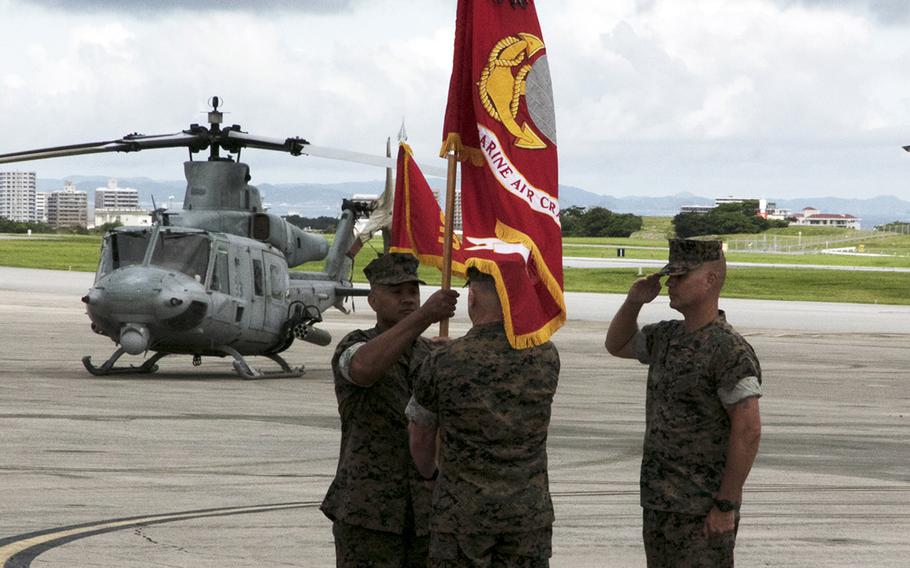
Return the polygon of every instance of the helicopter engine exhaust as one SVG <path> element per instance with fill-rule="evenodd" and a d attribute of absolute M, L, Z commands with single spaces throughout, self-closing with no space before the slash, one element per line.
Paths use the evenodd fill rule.
<path fill-rule="evenodd" d="M 148 350 L 150 336 L 148 328 L 144 325 L 128 323 L 121 328 L 119 343 L 128 354 L 133 355 L 138 355 Z"/>

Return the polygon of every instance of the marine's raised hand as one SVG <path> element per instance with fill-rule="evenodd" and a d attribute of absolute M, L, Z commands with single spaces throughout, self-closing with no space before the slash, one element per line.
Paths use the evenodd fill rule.
<path fill-rule="evenodd" d="M 627 297 L 628 301 L 638 304 L 644 304 L 649 303 L 657 297 L 661 289 L 660 276 L 658 272 L 639 279 L 634 282 L 629 291 Z"/>

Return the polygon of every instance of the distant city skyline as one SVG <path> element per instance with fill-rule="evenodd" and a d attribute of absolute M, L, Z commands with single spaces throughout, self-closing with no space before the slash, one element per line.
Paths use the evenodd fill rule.
<path fill-rule="evenodd" d="M 607 196 L 655 196 L 686 192 L 701 196 L 834 197 L 910 196 L 910 155 L 900 148 L 910 143 L 910 75 L 910 2 L 891 0 L 618 0 L 598 4 L 584 0 L 552 0 L 538 6 L 554 86 L 561 183 Z M 158 2 L 83 0 L 0 0 L 0 44 L 9 55 L 0 74 L 0 122 L 6 135 L 0 141 L 0 153 L 117 138 L 130 132 L 173 133 L 205 120 L 206 100 L 214 94 L 224 98 L 225 121 L 252 133 L 274 137 L 301 136 L 315 144 L 379 154 L 404 120 L 417 159 L 436 165 L 451 63 L 455 1 L 416 4 L 407 0 L 257 1 L 255 11 L 238 2 Z M 180 180 L 186 151 L 164 150 L 88 156 L 0 165 L 0 171 L 37 171 L 40 178 L 64 179 L 78 174 Z M 381 169 L 248 149 L 241 158 L 252 167 L 253 183 L 325 183 L 382 179 Z"/>

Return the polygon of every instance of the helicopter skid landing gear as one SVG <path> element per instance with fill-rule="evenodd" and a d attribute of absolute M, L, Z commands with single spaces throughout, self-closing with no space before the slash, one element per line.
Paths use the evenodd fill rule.
<path fill-rule="evenodd" d="M 123 374 L 132 373 L 147 374 L 156 372 L 158 369 L 157 361 L 168 354 L 162 353 L 156 353 L 140 366 L 116 367 L 114 366 L 117 360 L 125 353 L 125 349 L 121 347 L 104 363 L 100 367 L 96 366 L 91 363 L 91 356 L 86 356 L 81 359 L 85 367 L 92 375 L 99 376 L 114 374 Z"/>
<path fill-rule="evenodd" d="M 219 349 L 230 355 L 235 359 L 233 365 L 236 372 L 244 379 L 279 378 L 297 378 L 304 374 L 304 367 L 291 368 L 284 359 L 277 354 L 265 354 L 264 356 L 275 362 L 281 367 L 282 371 L 264 371 L 250 367 L 242 355 L 234 349 L 223 345 Z"/>

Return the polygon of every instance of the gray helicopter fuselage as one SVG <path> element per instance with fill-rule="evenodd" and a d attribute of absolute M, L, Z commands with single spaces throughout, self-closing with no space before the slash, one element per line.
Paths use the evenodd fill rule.
<path fill-rule="evenodd" d="M 223 347 L 229 347 L 244 355 L 254 355 L 280 351 L 287 346 L 288 326 L 293 314 L 320 313 L 335 303 L 335 283 L 331 280 L 291 280 L 284 255 L 269 244 L 231 234 L 179 227 L 155 226 L 151 228 L 117 228 L 106 235 L 95 283 L 85 299 L 93 330 L 107 336 L 133 354 L 149 351 L 199 355 L 224 355 Z"/>

